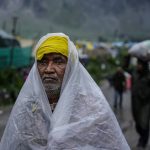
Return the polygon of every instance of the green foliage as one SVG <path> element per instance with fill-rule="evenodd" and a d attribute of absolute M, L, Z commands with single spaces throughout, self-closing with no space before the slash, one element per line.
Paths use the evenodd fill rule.
<path fill-rule="evenodd" d="M 98 85 L 103 78 L 104 78 L 106 71 L 105 69 L 102 69 L 101 65 L 106 63 L 98 58 L 90 58 L 89 61 L 86 66 L 87 71 L 89 72 L 92 77 L 96 82 Z"/>
<path fill-rule="evenodd" d="M 20 90 L 22 86 L 24 81 L 23 82 L 23 77 L 20 70 L 9 68 L 10 69 L 0 70 L 0 91 L 1 91 L 5 90 L 9 96 L 9 101 L 14 102 L 16 98 L 19 93 Z M 0 101 L 4 101 L 3 99 Z"/>
<path fill-rule="evenodd" d="M 119 53 L 117 57 L 118 61 L 119 60 L 121 67 L 123 65 L 124 61 L 124 57 L 128 55 L 128 51 L 127 48 L 123 47 L 120 47 L 119 49 Z"/>
<path fill-rule="evenodd" d="M 111 76 L 114 72 L 115 71 L 117 66 L 116 61 L 116 60 L 120 60 L 120 58 L 119 57 L 115 58 L 114 58 L 110 56 L 109 57 L 105 57 L 105 59 L 101 59 L 97 57 L 98 58 L 90 58 L 86 66 L 86 68 L 92 77 L 96 82 L 98 84 L 100 84 L 102 80 L 107 78 Z M 104 66 L 105 66 L 105 68 L 101 67 Z"/>
<path fill-rule="evenodd" d="M 99 60 L 95 58 L 91 58 L 86 66 L 86 68 L 95 81 L 98 83 L 100 82 L 101 75 L 100 62 Z"/>

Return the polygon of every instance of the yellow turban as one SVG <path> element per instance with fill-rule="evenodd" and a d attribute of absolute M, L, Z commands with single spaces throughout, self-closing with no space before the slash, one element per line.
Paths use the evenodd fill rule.
<path fill-rule="evenodd" d="M 60 53 L 65 56 L 68 57 L 68 41 L 66 37 L 60 36 L 53 36 L 51 37 L 50 37 L 43 42 L 39 47 L 37 50 L 36 55 L 37 60 L 41 60 L 44 55 L 44 54 L 53 53 Z"/>

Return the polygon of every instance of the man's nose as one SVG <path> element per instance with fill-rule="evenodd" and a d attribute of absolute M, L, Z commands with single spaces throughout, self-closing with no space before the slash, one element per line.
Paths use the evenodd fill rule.
<path fill-rule="evenodd" d="M 54 70 L 54 66 L 53 62 L 50 61 L 47 66 L 46 69 L 47 72 L 54 72 L 55 68 Z"/>

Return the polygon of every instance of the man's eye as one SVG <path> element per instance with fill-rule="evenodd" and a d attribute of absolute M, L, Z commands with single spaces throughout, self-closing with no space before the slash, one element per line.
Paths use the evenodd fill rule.
<path fill-rule="evenodd" d="M 38 64 L 44 65 L 48 63 L 47 62 L 46 60 L 41 60 L 37 62 L 39 63 Z"/>
<path fill-rule="evenodd" d="M 54 59 L 54 62 L 57 64 L 61 64 L 66 62 L 62 59 L 60 58 L 58 59 Z"/>

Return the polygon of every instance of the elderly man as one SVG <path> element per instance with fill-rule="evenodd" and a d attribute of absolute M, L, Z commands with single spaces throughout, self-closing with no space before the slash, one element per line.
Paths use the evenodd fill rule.
<path fill-rule="evenodd" d="M 106 149 L 123 150 L 128 150 L 130 149 L 121 131 L 114 115 L 111 110 L 102 93 L 91 77 L 79 61 L 77 50 L 67 35 L 60 33 L 52 33 L 42 37 L 35 48 L 36 53 L 35 62 L 24 85 L 21 90 L 13 109 L 1 141 L 1 150 L 75 150 L 102 150 Z"/>

